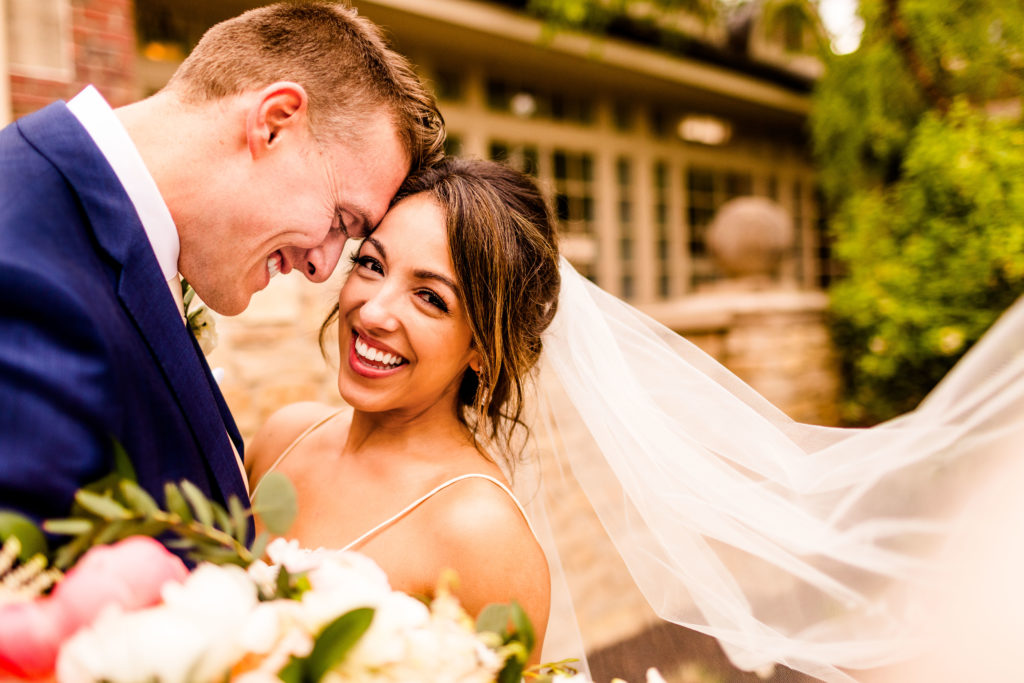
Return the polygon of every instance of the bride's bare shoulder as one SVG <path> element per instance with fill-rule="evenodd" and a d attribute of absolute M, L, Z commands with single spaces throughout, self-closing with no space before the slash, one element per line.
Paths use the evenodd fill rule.
<path fill-rule="evenodd" d="M 338 411 L 338 407 L 316 402 L 299 402 L 282 407 L 270 416 L 257 432 L 246 449 L 245 461 L 250 480 L 263 474 L 280 454 L 309 428 Z"/>

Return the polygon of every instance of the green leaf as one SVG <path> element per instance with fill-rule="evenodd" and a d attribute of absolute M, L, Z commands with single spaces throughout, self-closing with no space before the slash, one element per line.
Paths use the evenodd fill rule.
<path fill-rule="evenodd" d="M 68 518 L 66 519 L 57 519 L 44 521 L 43 526 L 44 530 L 49 533 L 59 535 L 76 536 L 93 531 L 94 523 L 92 520 L 79 518 Z"/>
<path fill-rule="evenodd" d="M 167 482 L 165 485 L 165 500 L 168 510 L 179 517 L 186 524 L 193 521 L 192 513 L 180 489 L 172 482 Z"/>
<path fill-rule="evenodd" d="M 513 600 L 510 604 L 510 616 L 515 630 L 511 635 L 522 643 L 526 648 L 528 652 L 532 652 L 536 643 L 535 633 L 532 625 L 525 611 L 519 603 Z"/>
<path fill-rule="evenodd" d="M 236 496 L 232 495 L 228 501 L 228 507 L 233 525 L 233 534 L 236 540 L 242 545 L 246 545 L 248 538 L 248 520 L 249 514 Z"/>
<path fill-rule="evenodd" d="M 303 677 L 305 670 L 304 664 L 305 660 L 292 655 L 287 665 L 278 672 L 278 678 L 287 683 L 304 683 Z"/>
<path fill-rule="evenodd" d="M 229 535 L 233 535 L 233 530 L 232 521 L 225 508 L 215 501 L 211 501 L 211 506 L 214 514 L 215 526 Z"/>
<path fill-rule="evenodd" d="M 273 534 L 281 535 L 287 532 L 294 520 L 298 511 L 297 496 L 293 485 L 286 476 L 278 472 L 269 472 L 261 481 L 260 486 L 253 500 L 253 512 L 258 516 L 265 527 Z"/>
<path fill-rule="evenodd" d="M 60 570 L 65 570 L 72 566 L 76 560 L 92 546 L 93 538 L 92 533 L 79 535 L 67 544 L 59 548 L 56 552 L 53 565 Z"/>
<path fill-rule="evenodd" d="M 137 477 L 133 466 L 131 460 L 123 446 L 117 438 L 112 436 L 112 456 L 114 464 L 114 472 L 119 478 L 133 482 L 137 482 Z"/>
<path fill-rule="evenodd" d="M 124 520 L 119 520 L 112 522 L 99 530 L 94 539 L 93 545 L 104 545 L 112 543 L 131 535 L 130 530 L 134 525 L 130 521 Z"/>
<path fill-rule="evenodd" d="M 326 673 L 342 662 L 345 656 L 364 634 L 371 624 L 374 614 L 373 608 L 359 608 L 342 615 L 326 626 L 317 638 L 312 650 L 307 659 L 305 667 L 310 679 L 314 681 L 321 681 Z"/>
<path fill-rule="evenodd" d="M 22 514 L 11 511 L 0 511 L 0 546 L 9 537 L 13 536 L 17 537 L 21 545 L 21 550 L 18 555 L 18 559 L 24 563 L 36 554 L 47 555 L 47 543 L 45 537 L 36 524 Z"/>
<path fill-rule="evenodd" d="M 269 534 L 265 531 L 258 533 L 250 549 L 250 552 L 254 559 L 260 559 L 263 555 L 269 542 L 270 538 Z"/>
<path fill-rule="evenodd" d="M 509 605 L 505 604 L 493 603 L 486 606 L 481 612 L 477 618 L 476 623 L 476 630 L 478 633 L 489 632 L 495 633 L 501 636 L 507 643 L 508 627 L 511 618 Z"/>
<path fill-rule="evenodd" d="M 210 502 L 199 488 L 187 480 L 182 480 L 180 485 L 181 489 L 191 506 L 198 521 L 205 526 L 213 526 L 213 510 Z"/>
<path fill-rule="evenodd" d="M 279 569 L 276 579 L 276 594 L 278 598 L 286 598 L 290 597 L 290 584 L 291 574 L 283 564 Z"/>
<path fill-rule="evenodd" d="M 108 521 L 119 519 L 127 519 L 132 517 L 132 512 L 110 497 L 100 495 L 81 488 L 75 495 L 75 500 L 83 509 Z"/>
<path fill-rule="evenodd" d="M 152 516 L 161 510 L 153 498 L 135 482 L 130 480 L 122 480 L 119 484 L 119 488 L 124 501 L 138 514 L 148 517 Z"/>

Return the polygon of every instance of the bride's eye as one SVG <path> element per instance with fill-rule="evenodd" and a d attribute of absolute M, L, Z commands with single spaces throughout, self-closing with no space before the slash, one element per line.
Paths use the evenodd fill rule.
<path fill-rule="evenodd" d="M 432 306 L 444 313 L 449 313 L 449 308 L 443 298 L 433 291 L 428 289 L 417 291 L 416 295 Z"/>
<path fill-rule="evenodd" d="M 351 257 L 354 268 L 365 268 L 371 271 L 379 274 L 383 274 L 383 265 L 376 259 L 374 257 L 362 254 L 356 254 Z"/>

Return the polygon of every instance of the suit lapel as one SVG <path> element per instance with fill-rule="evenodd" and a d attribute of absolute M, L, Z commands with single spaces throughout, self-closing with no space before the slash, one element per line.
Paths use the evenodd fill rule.
<path fill-rule="evenodd" d="M 60 169 L 78 194 L 99 243 L 106 252 L 121 265 L 116 292 L 157 361 L 207 459 L 224 499 L 232 495 L 246 500 L 245 489 L 225 429 L 227 423 L 237 433 L 226 406 L 211 382 L 208 369 L 191 334 L 183 323 L 137 214 L 116 176 L 87 133 L 63 103 L 56 103 L 18 124 L 24 136 Z"/>

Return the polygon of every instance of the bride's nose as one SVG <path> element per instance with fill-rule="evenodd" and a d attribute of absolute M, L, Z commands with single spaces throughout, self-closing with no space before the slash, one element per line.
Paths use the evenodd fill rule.
<path fill-rule="evenodd" d="M 396 295 L 386 286 L 382 286 L 360 306 L 358 313 L 361 324 L 369 331 L 375 330 L 391 332 L 396 330 L 400 324 L 396 315 Z"/>

